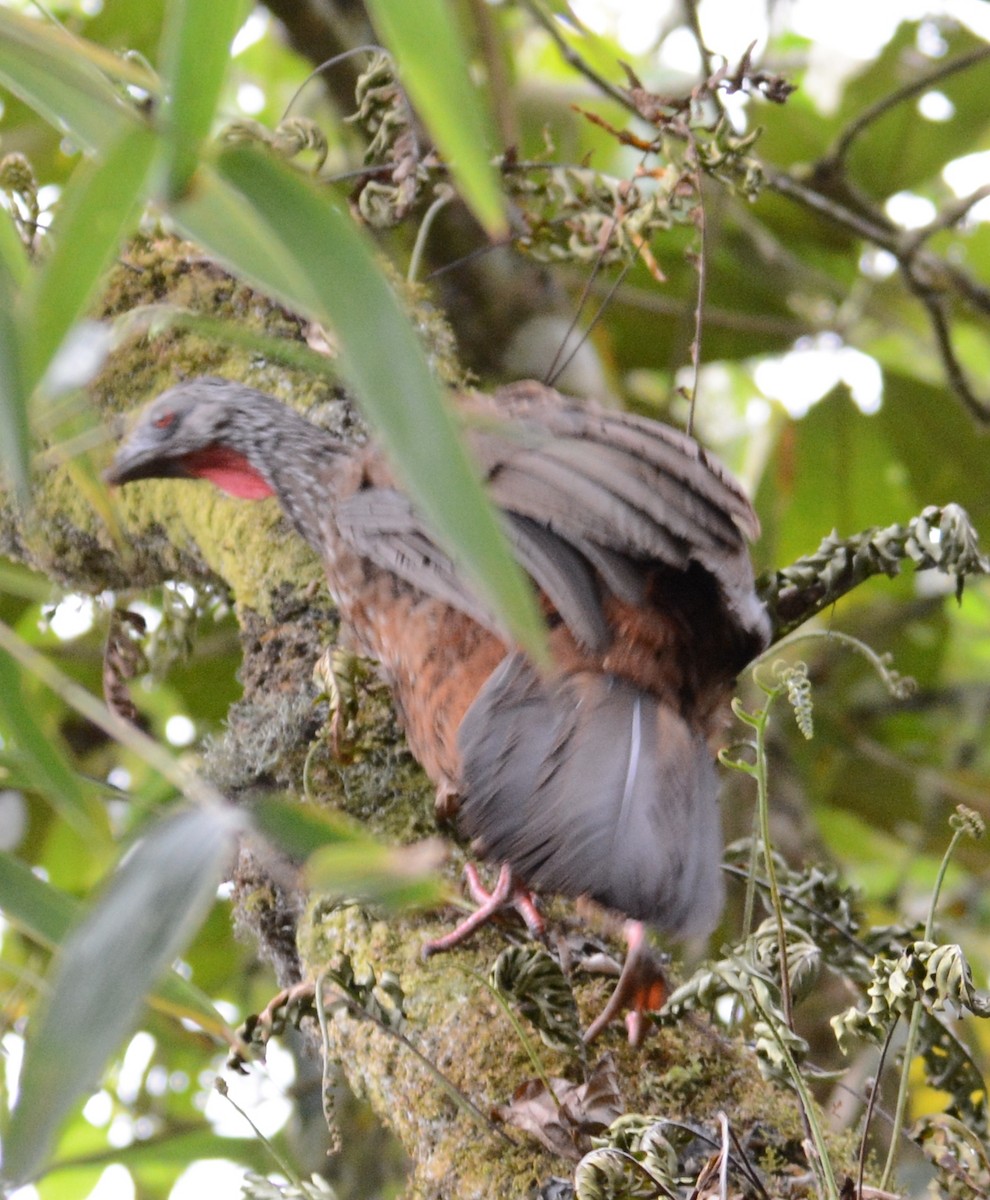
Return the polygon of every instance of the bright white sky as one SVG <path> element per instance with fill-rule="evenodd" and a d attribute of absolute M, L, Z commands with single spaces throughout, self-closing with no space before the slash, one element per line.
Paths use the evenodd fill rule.
<path fill-rule="evenodd" d="M 953 16 L 990 40 L 990 5 L 982 0 L 794 0 L 776 5 L 775 21 L 816 42 L 806 87 L 823 107 L 839 94 L 843 79 L 882 46 L 898 23 L 938 12 Z M 760 364 L 754 378 L 764 396 L 784 402 L 798 416 L 842 379 L 848 383 L 856 400 L 866 412 L 880 404 L 880 372 L 874 360 L 843 344 L 835 334 L 805 340 L 790 352 Z M 680 10 L 680 0 L 570 0 L 575 14 L 594 31 L 614 33 L 633 54 L 643 52 L 656 42 L 657 31 Z M 700 0 L 700 19 L 710 50 L 731 59 L 739 57 L 754 37 L 767 38 L 766 0 Z M 292 1080 L 291 1060 L 273 1045 L 267 1071 L 256 1070 L 248 1080 L 230 1082 L 232 1094 L 264 1132 L 272 1133 L 282 1125 L 290 1109 L 284 1095 Z M 173 1190 L 171 1200 L 240 1200 L 242 1169 L 226 1162 L 196 1163 Z M 957 160 L 944 171 L 947 184 L 961 196 L 990 180 L 990 154 L 984 153 Z M 61 637 L 82 633 L 92 621 L 92 603 L 70 598 L 60 605 L 50 624 Z M 692 37 L 668 37 L 660 52 L 660 63 L 670 69 L 695 73 L 698 59 Z M 124 1167 L 109 1167 L 87 1200 L 133 1200 L 134 1188 Z M 929 202 L 919 196 L 894 197 L 887 213 L 906 227 L 923 224 L 934 215 Z M 214 1092 L 206 1103 L 206 1112 L 214 1126 L 236 1137 L 248 1134 L 242 1118 Z M 135 1088 L 150 1056 L 149 1034 L 138 1034 L 130 1046 L 120 1083 L 125 1089 L 132 1075 Z M 952 116 L 944 97 L 934 92 L 920 103 L 920 116 L 937 122 Z M 234 45 L 237 54 L 263 34 L 266 20 L 256 14 Z M 97 1126 L 109 1121 L 109 1101 L 96 1094 L 86 1113 Z M 7 1079 L 13 1083 L 19 1059 L 19 1039 L 5 1038 Z M 185 744 L 196 734 L 187 718 L 179 718 L 169 735 L 174 744 Z M 754 424 L 766 419 L 769 407 L 756 397 L 750 411 Z M 245 111 L 256 111 L 261 97 L 247 91 L 242 98 Z M 15 1192 L 10 1200 L 38 1200 L 33 1187 Z M 990 220 L 990 201 L 972 213 L 974 219 Z M 114 1135 L 125 1145 L 136 1131 L 121 1126 Z M 871 268 L 882 274 L 885 268 L 882 256 L 876 256 Z M 933 29 L 930 53 L 938 55 L 937 35 Z"/>

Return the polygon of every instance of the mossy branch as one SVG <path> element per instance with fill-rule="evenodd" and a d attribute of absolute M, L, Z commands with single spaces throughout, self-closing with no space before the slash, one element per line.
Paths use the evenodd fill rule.
<path fill-rule="evenodd" d="M 758 590 L 771 615 L 774 643 L 874 575 L 895 577 L 905 563 L 911 562 L 916 570 L 935 569 L 955 577 L 957 595 L 961 594 L 966 577 L 990 574 L 990 557 L 980 552 L 977 534 L 965 510 L 955 503 L 943 507 L 928 506 L 905 526 L 896 524 L 883 528 L 876 527 L 842 540 L 834 531 L 822 541 L 817 551 L 796 561 L 792 565 L 760 577 Z"/>

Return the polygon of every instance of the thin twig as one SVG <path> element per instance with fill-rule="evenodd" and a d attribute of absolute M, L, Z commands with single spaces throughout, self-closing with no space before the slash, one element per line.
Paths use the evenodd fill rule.
<path fill-rule="evenodd" d="M 694 160 L 695 179 L 698 201 L 695 211 L 695 223 L 698 230 L 699 242 L 696 263 L 697 284 L 694 317 L 694 332 L 691 345 L 691 356 L 693 372 L 686 431 L 689 436 L 693 436 L 701 356 L 701 345 L 707 284 L 707 225 L 702 188 L 702 174 L 697 163 L 696 148 L 692 137 L 691 144 L 692 156 Z M 688 7 L 694 9 L 691 0 L 686 0 Z"/>
<path fill-rule="evenodd" d="M 452 189 L 444 185 L 424 215 L 417 233 L 407 272 L 407 282 L 412 283 L 416 282 L 429 234 L 435 219 L 441 210 L 454 199 L 454 193 Z"/>
<path fill-rule="evenodd" d="M 683 0 L 683 5 L 686 21 L 696 42 L 703 66 L 705 78 L 710 79 L 714 73 L 712 55 L 707 46 L 701 30 L 698 8 L 696 0 Z M 712 98 L 717 107 L 721 110 L 721 100 L 716 90 L 713 91 Z"/>
<path fill-rule="evenodd" d="M 975 205 L 990 195 L 990 183 L 979 187 L 967 195 L 945 205 L 931 222 L 910 232 L 903 240 L 904 252 L 911 252 L 921 247 L 923 243 L 938 233 L 951 229 L 965 217 Z"/>
<path fill-rule="evenodd" d="M 883 97 L 857 116 L 840 135 L 831 151 L 824 156 L 824 161 L 833 164 L 839 164 L 845 159 L 854 140 L 874 122 L 893 108 L 919 94 L 924 93 L 943 80 L 960 71 L 965 70 L 990 56 L 990 46 L 981 48 L 944 63 L 925 75 L 906 84 Z"/>
<path fill-rule="evenodd" d="M 322 62 L 312 70 L 297 88 L 284 109 L 282 119 L 285 120 L 289 115 L 290 111 L 303 91 L 312 80 L 327 72 L 340 63 L 348 60 L 360 54 L 383 54 L 391 58 L 388 51 L 382 46 L 372 43 L 350 48 Z"/>
<path fill-rule="evenodd" d="M 557 47 L 564 60 L 603 92 L 632 113 L 637 114 L 635 106 L 626 92 L 599 74 L 570 46 L 557 27 L 554 18 L 544 11 L 537 0 L 523 0 L 523 5 L 539 25 L 545 30 Z"/>
<path fill-rule="evenodd" d="M 858 1158 L 856 1196 L 862 1198 L 863 1191 L 865 1167 L 867 1153 L 868 1135 L 880 1092 L 881 1081 L 887 1055 L 898 1024 L 896 1020 L 892 1023 L 882 1046 L 877 1065 L 875 1081 L 870 1093 L 864 1118 L 863 1129 Z"/>
<path fill-rule="evenodd" d="M 892 1175 L 908 1100 L 910 1067 L 914 1054 L 923 1011 L 922 1001 L 919 994 L 913 1003 L 907 1036 L 903 1052 L 900 1081 L 894 1115 L 894 1129 L 879 1187 L 886 1190 Z M 955 828 L 943 855 L 933 888 L 923 936 L 923 940 L 930 943 L 933 939 L 935 918 L 939 898 L 950 860 L 957 844 L 965 834 L 964 828 Z"/>
<path fill-rule="evenodd" d="M 631 268 L 631 263 L 625 263 L 616 278 L 612 283 L 584 331 L 583 337 L 559 363 L 560 356 L 576 324 L 577 318 L 591 290 L 592 277 L 588 282 L 588 287 L 582 295 L 573 319 L 559 346 L 547 377 L 546 381 L 551 387 L 573 360 L 582 345 L 609 307 L 615 294 Z"/>
<path fill-rule="evenodd" d="M 932 328 L 938 353 L 952 390 L 968 410 L 983 423 L 990 421 L 990 402 L 978 397 L 970 384 L 953 347 L 946 309 L 946 286 L 963 296 L 980 312 L 990 312 L 990 290 L 972 281 L 966 273 L 919 246 L 918 230 L 906 234 L 877 214 L 855 210 L 805 184 L 786 172 L 766 168 L 765 177 L 770 188 L 801 203 L 827 219 L 886 250 L 895 257 L 909 289 L 924 306 Z M 962 204 L 950 205 L 947 218 L 937 217 L 923 232 L 926 237 L 956 222 L 982 195 L 975 193 Z"/>
<path fill-rule="evenodd" d="M 908 286 L 925 308 L 934 334 L 937 352 L 952 391 L 974 417 L 983 423 L 990 421 L 990 401 L 979 398 L 970 385 L 962 365 L 956 355 L 952 340 L 952 333 L 947 315 L 944 295 L 934 289 L 927 280 L 922 281 L 914 271 L 905 271 Z"/>

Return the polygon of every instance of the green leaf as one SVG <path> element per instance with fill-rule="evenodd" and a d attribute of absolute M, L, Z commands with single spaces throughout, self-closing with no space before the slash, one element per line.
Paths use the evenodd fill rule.
<path fill-rule="evenodd" d="M 0 910 L 8 921 L 32 939 L 49 949 L 54 949 L 62 940 L 81 909 L 78 901 L 39 878 L 24 864 L 6 852 L 0 852 Z"/>
<path fill-rule="evenodd" d="M 387 846 L 381 843 L 350 818 L 278 798 L 264 798 L 252 807 L 252 821 L 256 828 L 283 851 L 296 859 L 308 859 L 306 875 L 310 887 L 315 891 L 346 896 L 394 907 L 433 906 L 444 901 L 446 888 L 435 872 L 444 858 L 443 847 L 436 839 L 400 847 Z"/>
<path fill-rule="evenodd" d="M 331 813 L 313 806 L 266 796 L 251 807 L 252 822 L 256 829 L 288 855 L 299 860 L 305 859 L 316 850 L 331 844 L 353 844 L 357 841 L 377 845 L 371 837 L 358 826 L 354 820 L 338 813 Z"/>
<path fill-rule="evenodd" d="M 490 122 L 480 100 L 478 86 L 471 81 L 468 71 L 468 56 L 457 26 L 457 12 L 443 0 L 370 0 L 367 6 L 374 26 L 400 66 L 401 78 L 416 108 L 450 166 L 470 207 L 492 236 L 507 230 L 503 199 L 492 163 Z"/>
<path fill-rule="evenodd" d="M 23 694 L 21 671 L 9 655 L 0 650 L 0 727 L 19 749 L 36 787 L 65 821 L 82 837 L 103 844 L 109 839 L 105 811 L 91 790 L 85 787 L 69 765 L 62 749 L 48 731 L 44 730 L 35 719 L 32 706 Z"/>
<path fill-rule="evenodd" d="M 85 310 L 143 202 L 145 184 L 157 143 L 151 132 L 141 127 L 130 130 L 108 150 L 101 161 L 84 164 L 75 172 L 66 189 L 54 230 L 55 248 L 27 290 L 22 317 L 22 344 L 30 349 L 25 389 L 30 393 L 39 382 L 69 330 Z"/>
<path fill-rule="evenodd" d="M 121 97 L 103 70 L 112 67 L 114 77 L 151 86 L 153 82 L 146 73 L 52 24 L 28 18 L 0 6 L 0 81 L 54 127 L 68 133 L 83 149 L 96 150 L 119 138 L 137 118 L 136 110 Z"/>
<path fill-rule="evenodd" d="M 42 1169 L 61 1124 L 82 1094 L 92 1087 L 112 1053 L 130 1033 L 147 992 L 165 968 L 191 940 L 210 906 L 242 820 L 233 809 L 209 808 L 183 812 L 159 823 L 134 849 L 115 873 L 106 891 L 64 945 L 56 961 L 49 1002 L 32 1023 L 26 1049 L 19 1096 L 5 1140 L 4 1174 L 13 1182 L 25 1182 Z"/>
<path fill-rule="evenodd" d="M 63 942 L 72 926 L 80 919 L 84 907 L 79 901 L 34 874 L 26 865 L 7 853 L 0 851 L 0 909 L 7 921 L 36 943 L 54 951 Z M 163 980 L 147 998 L 150 1007 L 165 1015 L 192 1020 L 208 1033 L 223 1040 L 230 1040 L 229 1027 L 207 996 L 183 977 L 173 972 Z"/>
<path fill-rule="evenodd" d="M 301 311 L 334 328 L 342 345 L 342 365 L 419 508 L 512 634 L 536 658 L 544 654 L 544 630 L 531 589 L 512 556 L 470 460 L 459 439 L 454 418 L 443 401 L 409 321 L 377 265 L 369 245 L 346 214 L 333 205 L 306 180 L 276 160 L 247 146 L 226 149 L 217 160 L 220 173 L 253 209 L 254 236 L 247 240 L 230 238 L 201 202 L 193 209 L 192 232 L 236 271 Z M 175 217 L 187 225 L 188 204 L 175 205 Z M 201 191 L 199 174 L 192 193 Z M 262 270 L 274 261 L 275 270 Z"/>
<path fill-rule="evenodd" d="M 936 386 L 889 368 L 884 371 L 884 402 L 876 419 L 889 443 L 897 453 L 917 498 L 924 504 L 960 503 L 967 510 L 986 545 L 990 540 L 990 489 L 988 485 L 988 455 L 990 451 L 990 436 L 985 428 L 980 428 L 943 386 Z"/>
<path fill-rule="evenodd" d="M 249 279 L 303 311 L 314 313 L 319 309 L 319 296 L 312 290 L 306 271 L 282 253 L 279 244 L 270 242 L 267 227 L 250 202 L 225 180 L 208 167 L 203 167 L 196 173 L 181 200 L 172 206 L 173 215 L 186 234 Z"/>
<path fill-rule="evenodd" d="M 167 92 L 162 115 L 162 128 L 165 138 L 166 196 L 174 199 L 183 193 L 196 167 L 199 148 L 209 134 L 229 61 L 231 44 L 245 14 L 244 0 L 172 0 L 168 8 L 162 43 L 161 64 Z"/>
<path fill-rule="evenodd" d="M 29 489 L 29 431 L 26 398 L 22 382 L 21 348 L 16 319 L 17 290 L 14 277 L 4 259 L 0 259 L 0 469 L 7 473 L 15 493 L 23 501 L 27 500 Z M 0 221 L 7 223 L 6 214 L 0 212 Z"/>
<path fill-rule="evenodd" d="M 816 549 L 822 538 L 834 529 L 844 536 L 877 525 L 885 525 L 910 518 L 918 509 L 919 499 L 905 484 L 902 468 L 888 444 L 877 416 L 864 415 L 854 404 L 845 385 L 839 385 L 800 420 L 787 422 L 781 429 L 772 461 L 760 484 L 756 503 L 764 527 L 759 546 L 760 562 L 785 564 Z"/>
<path fill-rule="evenodd" d="M 357 842 L 328 845 L 315 852 L 308 861 L 305 876 L 309 890 L 318 894 L 340 896 L 395 909 L 436 907 L 447 899 L 447 889 L 436 872 L 442 862 L 443 850 L 439 842 L 434 840 L 398 847 L 385 846 L 368 839 L 362 844 Z"/>
<path fill-rule="evenodd" d="M 8 212 L 4 210 L 0 212 L 0 271 L 6 271 L 13 288 L 19 289 L 28 277 L 29 263 L 27 251 Z"/>

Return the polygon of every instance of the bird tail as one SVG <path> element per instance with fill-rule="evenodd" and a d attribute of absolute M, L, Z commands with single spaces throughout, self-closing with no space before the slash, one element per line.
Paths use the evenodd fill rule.
<path fill-rule="evenodd" d="M 720 870 L 721 840 L 716 774 L 709 749 L 670 705 L 614 676 L 583 672 L 556 679 L 543 679 L 521 654 L 509 654 L 489 678 L 463 719 L 459 734 L 462 768 L 459 825 L 487 858 L 508 863 L 534 889 L 587 897 L 680 936 L 707 934 L 717 922 L 725 896 Z"/>

